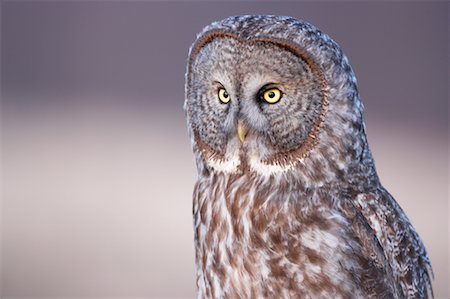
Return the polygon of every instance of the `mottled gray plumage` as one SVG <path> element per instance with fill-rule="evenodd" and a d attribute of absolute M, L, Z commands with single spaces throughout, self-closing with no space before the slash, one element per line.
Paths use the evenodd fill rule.
<path fill-rule="evenodd" d="M 195 186 L 193 211 L 194 217 L 198 298 L 426 298 L 431 296 L 431 266 L 422 242 L 399 205 L 379 182 L 365 132 L 363 112 L 353 72 L 345 55 L 332 39 L 308 23 L 287 17 L 265 16 L 238 16 L 216 22 L 203 29 L 190 49 L 186 80 L 185 110 L 198 170 L 198 180 Z M 276 103 L 270 103 L 270 98 L 279 90 L 282 98 Z"/>

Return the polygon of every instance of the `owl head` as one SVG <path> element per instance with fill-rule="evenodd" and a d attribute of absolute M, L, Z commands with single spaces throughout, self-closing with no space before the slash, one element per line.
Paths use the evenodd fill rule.
<path fill-rule="evenodd" d="M 329 37 L 310 24 L 289 17 L 267 16 L 237 16 L 213 23 L 202 30 L 190 49 L 186 77 L 186 90 L 185 109 L 190 134 L 200 176 L 215 172 L 266 176 L 297 174 L 307 186 L 342 180 L 348 181 L 347 173 L 360 174 L 372 168 L 371 158 L 364 131 L 363 110 L 356 87 L 356 80 L 348 61 L 337 44 Z"/>

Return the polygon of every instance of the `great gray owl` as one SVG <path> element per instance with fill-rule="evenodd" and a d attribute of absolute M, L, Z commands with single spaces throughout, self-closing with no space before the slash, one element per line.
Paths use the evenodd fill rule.
<path fill-rule="evenodd" d="M 187 69 L 185 111 L 198 171 L 198 180 L 195 186 L 193 207 L 198 298 L 426 298 L 431 296 L 431 266 L 422 242 L 402 210 L 391 195 L 380 184 L 366 137 L 363 111 L 354 74 L 345 55 L 332 39 L 308 23 L 288 17 L 266 16 L 239 16 L 212 23 L 201 32 L 190 49 Z"/>

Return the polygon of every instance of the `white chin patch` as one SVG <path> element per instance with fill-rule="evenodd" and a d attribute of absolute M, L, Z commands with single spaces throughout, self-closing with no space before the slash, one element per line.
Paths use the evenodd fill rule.
<path fill-rule="evenodd" d="M 240 164 L 239 151 L 239 140 L 236 139 L 238 138 L 234 138 L 228 142 L 227 147 L 225 154 L 224 159 L 219 159 L 211 158 L 206 160 L 207 165 L 215 170 L 219 172 L 230 173 L 236 173 Z"/>
<path fill-rule="evenodd" d="M 233 173 L 236 172 L 240 163 L 239 157 L 237 154 L 236 156 L 229 158 L 225 157 L 223 160 L 217 159 L 212 158 L 208 160 L 207 161 L 208 166 L 219 172 L 229 173 Z"/>
<path fill-rule="evenodd" d="M 294 167 L 291 164 L 283 166 L 278 165 L 274 164 L 269 164 L 264 162 L 265 159 L 273 154 L 272 150 L 271 150 L 264 145 L 264 143 L 255 138 L 249 143 L 247 159 L 251 170 L 263 176 L 269 176 L 273 174 L 279 174 L 290 170 Z"/>
<path fill-rule="evenodd" d="M 269 176 L 275 174 L 279 174 L 293 169 L 294 165 L 291 164 L 283 166 L 264 163 L 262 158 L 267 151 L 263 146 L 255 146 L 256 140 L 252 140 L 249 145 L 246 158 L 247 159 L 250 170 L 257 173 L 262 176 Z M 241 144 L 237 138 L 234 138 L 228 143 L 224 159 L 219 159 L 211 158 L 206 161 L 209 167 L 213 168 L 216 171 L 226 173 L 236 173 L 241 162 L 239 153 Z M 298 162 L 302 163 L 303 159 Z"/>
<path fill-rule="evenodd" d="M 291 164 L 284 166 L 267 164 L 260 160 L 262 158 L 252 155 L 248 157 L 249 161 L 249 165 L 251 170 L 254 171 L 263 176 L 269 176 L 269 175 L 282 173 L 290 170 L 294 167 Z"/>

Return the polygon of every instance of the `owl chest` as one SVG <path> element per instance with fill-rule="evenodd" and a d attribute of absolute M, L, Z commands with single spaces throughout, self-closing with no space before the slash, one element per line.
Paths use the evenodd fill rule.
<path fill-rule="evenodd" d="M 241 193 L 238 198 L 227 201 L 226 195 L 215 198 L 200 196 L 194 199 L 194 212 L 197 282 L 200 298 L 285 298 L 301 296 L 319 298 L 339 298 L 341 294 L 350 294 L 353 286 L 347 285 L 348 274 L 341 271 L 339 260 L 344 258 L 346 254 L 342 244 L 346 244 L 340 239 L 337 225 L 318 214 L 302 215 L 295 212 L 298 207 L 287 201 L 281 204 L 252 197 L 251 193 Z"/>

